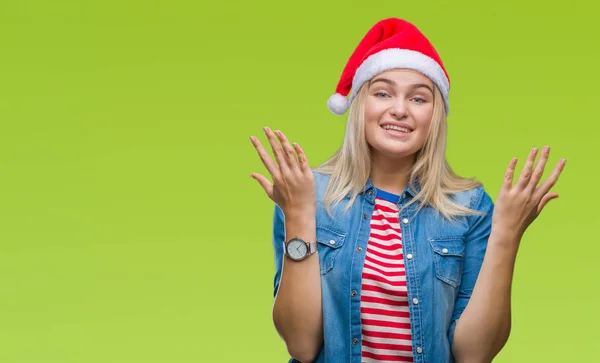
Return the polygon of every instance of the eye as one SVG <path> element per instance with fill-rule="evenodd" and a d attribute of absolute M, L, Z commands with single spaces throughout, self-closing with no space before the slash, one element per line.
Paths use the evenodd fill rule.
<path fill-rule="evenodd" d="M 417 103 L 424 103 L 427 101 L 424 98 L 420 97 L 414 97 L 412 100 Z"/>
<path fill-rule="evenodd" d="M 375 93 L 375 96 L 381 98 L 387 97 L 390 95 L 383 91 L 379 91 Z"/>

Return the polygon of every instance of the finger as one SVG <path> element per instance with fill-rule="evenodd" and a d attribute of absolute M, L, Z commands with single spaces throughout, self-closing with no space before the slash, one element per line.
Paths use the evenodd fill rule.
<path fill-rule="evenodd" d="M 540 198 L 544 195 L 549 192 L 549 191 L 556 183 L 558 179 L 564 168 L 566 161 L 567 160 L 563 158 L 556 164 L 551 174 L 536 190 L 535 194 L 536 198 Z"/>
<path fill-rule="evenodd" d="M 267 169 L 271 175 L 271 177 L 275 180 L 280 177 L 280 173 L 279 169 L 277 165 L 270 156 L 257 138 L 251 135 L 250 139 L 258 154 L 263 164 Z"/>
<path fill-rule="evenodd" d="M 285 171 L 289 169 L 283 150 L 277 139 L 276 135 L 267 126 L 264 129 L 267 137 L 271 146 L 273 153 L 281 171 L 281 172 Z"/>
<path fill-rule="evenodd" d="M 302 148 L 296 143 L 294 143 L 294 148 L 298 156 L 298 159 L 300 167 L 303 172 L 310 172 L 311 170 L 306 156 Z"/>
<path fill-rule="evenodd" d="M 544 207 L 550 200 L 558 198 L 560 196 L 556 193 L 549 193 L 545 195 L 544 196 L 538 205 L 537 214 L 539 215 L 543 209 Z"/>
<path fill-rule="evenodd" d="M 258 181 L 258 182 L 264 190 L 268 196 L 268 197 L 272 199 L 273 193 L 273 185 L 267 178 L 260 174 L 256 173 L 251 173 L 251 177 Z"/>
<path fill-rule="evenodd" d="M 529 182 L 532 174 L 532 170 L 536 156 L 537 156 L 538 150 L 537 148 L 533 148 L 528 156 L 521 172 L 517 181 L 516 186 L 521 189 L 525 188 Z"/>
<path fill-rule="evenodd" d="M 527 185 L 526 189 L 534 190 L 537 186 L 543 175 L 546 164 L 549 156 L 550 150 L 549 146 L 545 146 L 542 150 L 540 157 L 536 166 L 534 170 L 530 181 Z"/>
<path fill-rule="evenodd" d="M 280 142 L 290 169 L 299 169 L 298 163 L 297 156 L 292 146 L 285 135 L 281 131 L 277 130 L 275 132 Z"/>
<path fill-rule="evenodd" d="M 513 184 L 514 173 L 517 161 L 517 158 L 512 158 L 508 165 L 504 178 L 503 188 L 511 188 Z"/>

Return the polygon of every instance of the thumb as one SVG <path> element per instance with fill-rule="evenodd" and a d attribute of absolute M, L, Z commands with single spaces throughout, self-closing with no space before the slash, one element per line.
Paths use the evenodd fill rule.
<path fill-rule="evenodd" d="M 273 193 L 273 185 L 267 178 L 260 174 L 256 173 L 252 173 L 251 176 L 254 179 L 258 181 L 258 182 L 264 190 L 270 199 L 272 199 Z"/>
<path fill-rule="evenodd" d="M 546 204 L 551 200 L 558 198 L 560 196 L 556 193 L 549 193 L 545 195 L 544 196 L 538 205 L 538 209 L 537 211 L 538 215 L 540 214 Z"/>

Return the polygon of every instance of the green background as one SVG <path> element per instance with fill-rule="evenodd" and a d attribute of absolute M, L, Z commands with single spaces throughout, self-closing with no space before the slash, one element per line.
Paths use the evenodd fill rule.
<path fill-rule="evenodd" d="M 514 320 L 511 338 L 495 362 L 600 362 L 597 339 L 600 265 L 598 194 L 598 87 L 600 83 L 597 8 L 591 1 L 565 1 L 551 5 L 544 0 L 399 2 L 311 1 L 298 2 L 264 1 L 199 2 L 188 0 L 140 1 L 45 1 L 1 0 L 0 13 L 0 363 L 141 362 L 285 362 L 288 354 L 271 323 L 273 264 L 270 236 L 272 204 L 249 173 L 265 172 L 247 137 L 260 134 L 263 126 L 281 129 L 304 148 L 313 167 L 328 158 L 341 143 L 345 119 L 331 114 L 325 107 L 348 57 L 368 28 L 383 17 L 403 17 L 417 24 L 436 46 L 448 69 L 452 83 L 448 159 L 459 175 L 478 177 L 495 200 L 508 161 L 515 156 L 523 159 L 532 146 L 551 145 L 551 164 L 566 156 L 568 164 L 555 190 L 560 194 L 528 231 L 519 253 L 513 290 Z"/>

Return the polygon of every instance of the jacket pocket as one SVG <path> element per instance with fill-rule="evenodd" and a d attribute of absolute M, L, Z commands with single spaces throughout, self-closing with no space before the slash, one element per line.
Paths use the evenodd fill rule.
<path fill-rule="evenodd" d="M 325 226 L 316 226 L 316 235 L 318 246 L 318 250 L 321 274 L 325 274 L 331 270 L 334 266 L 335 259 L 345 241 L 346 233 L 336 228 Z"/>
<path fill-rule="evenodd" d="M 447 237 L 443 238 L 430 238 L 429 240 L 433 253 L 436 277 L 441 280 L 450 285 L 456 287 L 460 284 L 465 250 L 464 240 L 459 237 Z"/>

